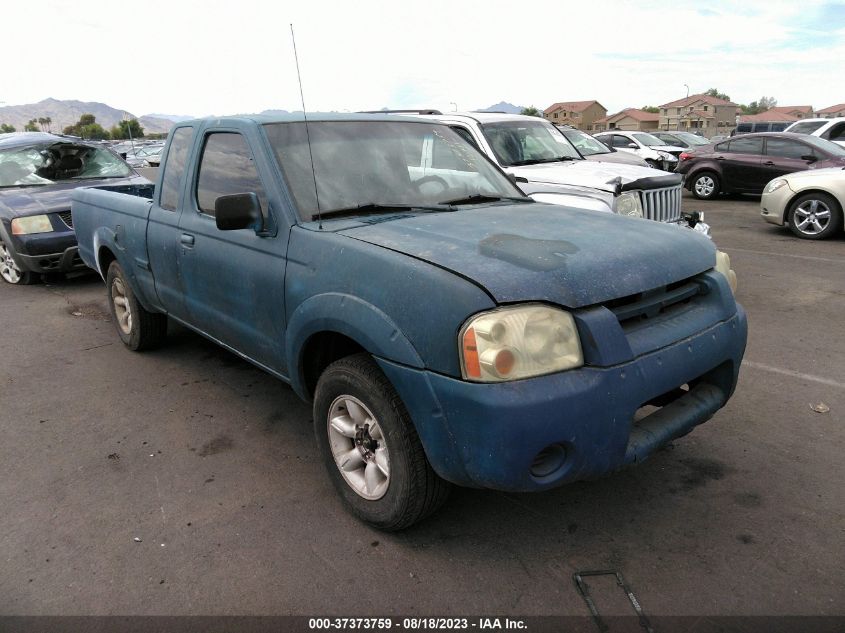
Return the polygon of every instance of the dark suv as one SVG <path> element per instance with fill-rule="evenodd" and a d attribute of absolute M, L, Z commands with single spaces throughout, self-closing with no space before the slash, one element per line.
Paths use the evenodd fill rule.
<path fill-rule="evenodd" d="M 676 171 L 684 175 L 684 186 L 700 199 L 712 199 L 721 193 L 743 193 L 760 194 L 768 181 L 785 174 L 810 169 L 845 166 L 845 149 L 832 142 L 806 135 L 786 133 L 761 133 L 757 134 L 746 134 L 712 145 L 708 145 L 682 153 Z"/>
<path fill-rule="evenodd" d="M 26 132 L 0 135 L 0 279 L 11 284 L 26 284 L 38 282 L 41 273 L 61 273 L 87 269 L 78 255 L 70 208 L 70 199 L 73 190 L 79 187 L 98 185 L 141 184 L 150 182 L 140 176 L 116 154 L 101 145 L 76 138 L 40 133 Z"/>

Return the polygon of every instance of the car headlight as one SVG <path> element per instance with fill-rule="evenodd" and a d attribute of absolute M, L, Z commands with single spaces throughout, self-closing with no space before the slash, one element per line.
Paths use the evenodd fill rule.
<path fill-rule="evenodd" d="M 658 152 L 664 160 L 671 162 L 677 162 L 677 158 L 675 156 L 668 152 L 662 151 L 658 151 Z"/>
<path fill-rule="evenodd" d="M 631 192 L 621 193 L 615 201 L 614 209 L 615 213 L 625 216 L 642 218 L 643 216 L 642 206 L 638 194 Z"/>
<path fill-rule="evenodd" d="M 500 382 L 542 375 L 583 366 L 583 355 L 579 337 L 573 317 L 566 311 L 538 304 L 531 304 L 497 309 L 476 315 L 467 321 L 461 330 L 459 337 L 462 375 L 464 379 L 477 382 Z"/>
<path fill-rule="evenodd" d="M 736 294 L 737 284 L 737 277 L 735 271 L 732 270 L 729 255 L 722 251 L 716 251 L 716 263 L 715 270 L 719 272 L 725 276 L 733 293 Z"/>
<path fill-rule="evenodd" d="M 788 184 L 785 179 L 774 179 L 768 183 L 764 189 L 764 193 L 771 193 L 784 186 Z"/>
<path fill-rule="evenodd" d="M 48 215 L 38 215 L 18 218 L 13 219 L 11 223 L 11 231 L 13 235 L 21 235 L 41 233 L 52 232 L 53 228 Z"/>

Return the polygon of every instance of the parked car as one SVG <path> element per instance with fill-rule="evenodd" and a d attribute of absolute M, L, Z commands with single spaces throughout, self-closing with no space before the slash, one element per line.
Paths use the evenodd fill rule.
<path fill-rule="evenodd" d="M 583 207 L 664 222 L 709 234 L 709 226 L 697 215 L 684 214 L 681 209 L 682 183 L 677 175 L 668 175 L 638 166 L 585 160 L 557 128 L 547 121 L 536 117 L 498 113 L 461 113 L 435 114 L 428 111 L 418 116 L 446 124 L 478 148 L 495 164 L 516 180 L 520 189 L 538 201 Z"/>
<path fill-rule="evenodd" d="M 587 133 L 576 129 L 562 129 L 561 126 L 556 126 L 585 159 L 600 162 L 607 162 L 627 164 L 643 167 L 652 167 L 649 163 L 635 155 L 625 152 L 620 152 L 613 148 L 608 147 Z"/>
<path fill-rule="evenodd" d="M 785 131 L 790 124 L 788 121 L 757 121 L 753 122 L 742 122 L 738 124 L 735 129 L 731 131 L 730 137 L 738 135 L 752 133 L 775 132 Z"/>
<path fill-rule="evenodd" d="M 790 125 L 785 131 L 795 133 L 799 133 L 808 134 L 845 146 L 845 117 L 837 117 L 828 119 L 821 118 L 807 119 L 800 120 Z"/>
<path fill-rule="evenodd" d="M 87 269 L 78 256 L 70 208 L 72 191 L 79 187 L 108 183 L 125 184 L 150 182 L 142 178 L 112 151 L 97 144 L 44 133 L 7 133 L 0 141 L 0 277 L 9 284 L 30 284 L 39 281 L 41 273 L 59 273 Z"/>
<path fill-rule="evenodd" d="M 683 148 L 668 145 L 663 141 L 645 132 L 630 132 L 614 130 L 612 131 L 595 133 L 594 136 L 609 147 L 625 152 L 632 153 L 638 156 L 654 167 L 667 171 L 674 171 L 680 154 Z"/>
<path fill-rule="evenodd" d="M 126 158 L 127 163 L 134 168 L 147 167 L 157 167 L 160 163 L 161 153 L 164 147 L 163 145 L 147 145 L 139 147 L 133 152 L 127 153 Z"/>
<path fill-rule="evenodd" d="M 662 132 L 658 131 L 649 133 L 652 135 L 668 144 L 668 145 L 688 149 L 695 148 L 701 146 L 707 145 L 711 142 L 703 137 L 689 132 L 681 131 Z"/>
<path fill-rule="evenodd" d="M 712 144 L 726 140 L 731 137 L 727 135 L 715 135 L 706 140 L 710 143 L 708 144 Z"/>
<path fill-rule="evenodd" d="M 772 180 L 765 186 L 761 200 L 761 214 L 766 221 L 774 224 L 788 226 L 797 237 L 808 239 L 825 239 L 843 231 L 843 208 L 845 208 L 845 171 L 840 167 L 836 168 L 818 169 L 788 174 Z"/>
<path fill-rule="evenodd" d="M 311 405 L 319 454 L 340 496 L 354 514 L 381 529 L 397 530 L 419 521 L 443 504 L 451 483 L 507 491 L 544 490 L 639 463 L 662 446 L 706 421 L 727 402 L 735 387 L 746 341 L 746 317 L 732 295 L 736 280 L 727 256 L 696 232 L 582 208 L 540 204 L 523 195 L 510 179 L 457 131 L 433 121 L 392 116 L 312 114 L 305 128 L 302 115 L 213 118 L 177 123 L 171 131 L 158 186 L 77 190 L 72 207 L 83 260 L 102 275 L 118 336 L 129 349 L 142 350 L 163 341 L 169 316 L 285 381 Z M 635 421 L 635 414 L 648 404 L 662 407 Z"/>
<path fill-rule="evenodd" d="M 759 194 L 770 180 L 785 174 L 798 171 L 845 165 L 845 149 L 833 143 L 813 136 L 787 133 L 763 133 L 759 134 L 745 134 L 717 144 L 705 146 L 682 154 L 678 171 L 685 176 L 685 186 L 699 199 L 713 199 L 721 193 L 744 193 Z"/>

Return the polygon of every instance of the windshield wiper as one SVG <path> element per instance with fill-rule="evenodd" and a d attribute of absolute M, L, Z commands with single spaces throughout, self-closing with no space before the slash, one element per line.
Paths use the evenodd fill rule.
<path fill-rule="evenodd" d="M 438 204 L 447 205 L 451 205 L 476 204 L 488 202 L 506 201 L 519 202 L 534 202 L 531 198 L 525 197 L 518 197 L 498 196 L 482 194 L 475 194 L 447 201 L 442 201 Z"/>
<path fill-rule="evenodd" d="M 47 186 L 51 184 L 56 184 L 53 182 L 48 183 L 32 183 L 20 184 L 6 185 L 0 186 L 0 189 L 14 188 L 18 188 L 37 187 Z"/>
<path fill-rule="evenodd" d="M 580 159 L 575 157 L 569 156 L 560 156 L 556 157 L 547 158 L 539 159 L 529 159 L 518 161 L 511 163 L 511 165 L 516 166 L 521 166 L 545 163 L 571 161 Z"/>
<path fill-rule="evenodd" d="M 378 213 L 382 213 L 388 211 L 416 211 L 443 212 L 452 210 L 446 205 L 440 206 L 426 205 L 393 204 L 369 202 L 353 206 L 322 211 L 318 214 L 313 212 L 312 217 L 316 218 L 318 215 L 323 218 L 332 217 L 337 217 L 347 215 L 360 215 Z"/>

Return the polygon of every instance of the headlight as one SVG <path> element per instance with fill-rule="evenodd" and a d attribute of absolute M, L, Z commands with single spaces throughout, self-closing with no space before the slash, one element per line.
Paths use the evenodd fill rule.
<path fill-rule="evenodd" d="M 658 151 L 658 152 L 664 160 L 671 162 L 677 162 L 677 158 L 675 156 L 668 152 L 662 151 Z"/>
<path fill-rule="evenodd" d="M 733 293 L 736 294 L 737 282 L 737 277 L 735 271 L 732 270 L 729 255 L 722 251 L 716 251 L 716 263 L 715 270 L 719 272 L 725 276 Z"/>
<path fill-rule="evenodd" d="M 541 375 L 583 366 L 583 355 L 577 330 L 573 317 L 568 312 L 539 304 L 502 308 L 474 316 L 462 328 L 459 339 L 462 375 L 465 379 L 478 382 L 499 382 Z"/>
<path fill-rule="evenodd" d="M 642 206 L 638 194 L 631 192 L 623 193 L 616 199 L 614 209 L 615 213 L 625 216 L 643 218 Z"/>
<path fill-rule="evenodd" d="M 768 183 L 764 189 L 764 193 L 771 193 L 784 186 L 788 184 L 785 179 L 774 179 Z"/>
<path fill-rule="evenodd" d="M 53 228 L 48 215 L 38 215 L 12 219 L 11 224 L 11 231 L 13 235 L 20 235 L 40 233 L 52 232 Z"/>

